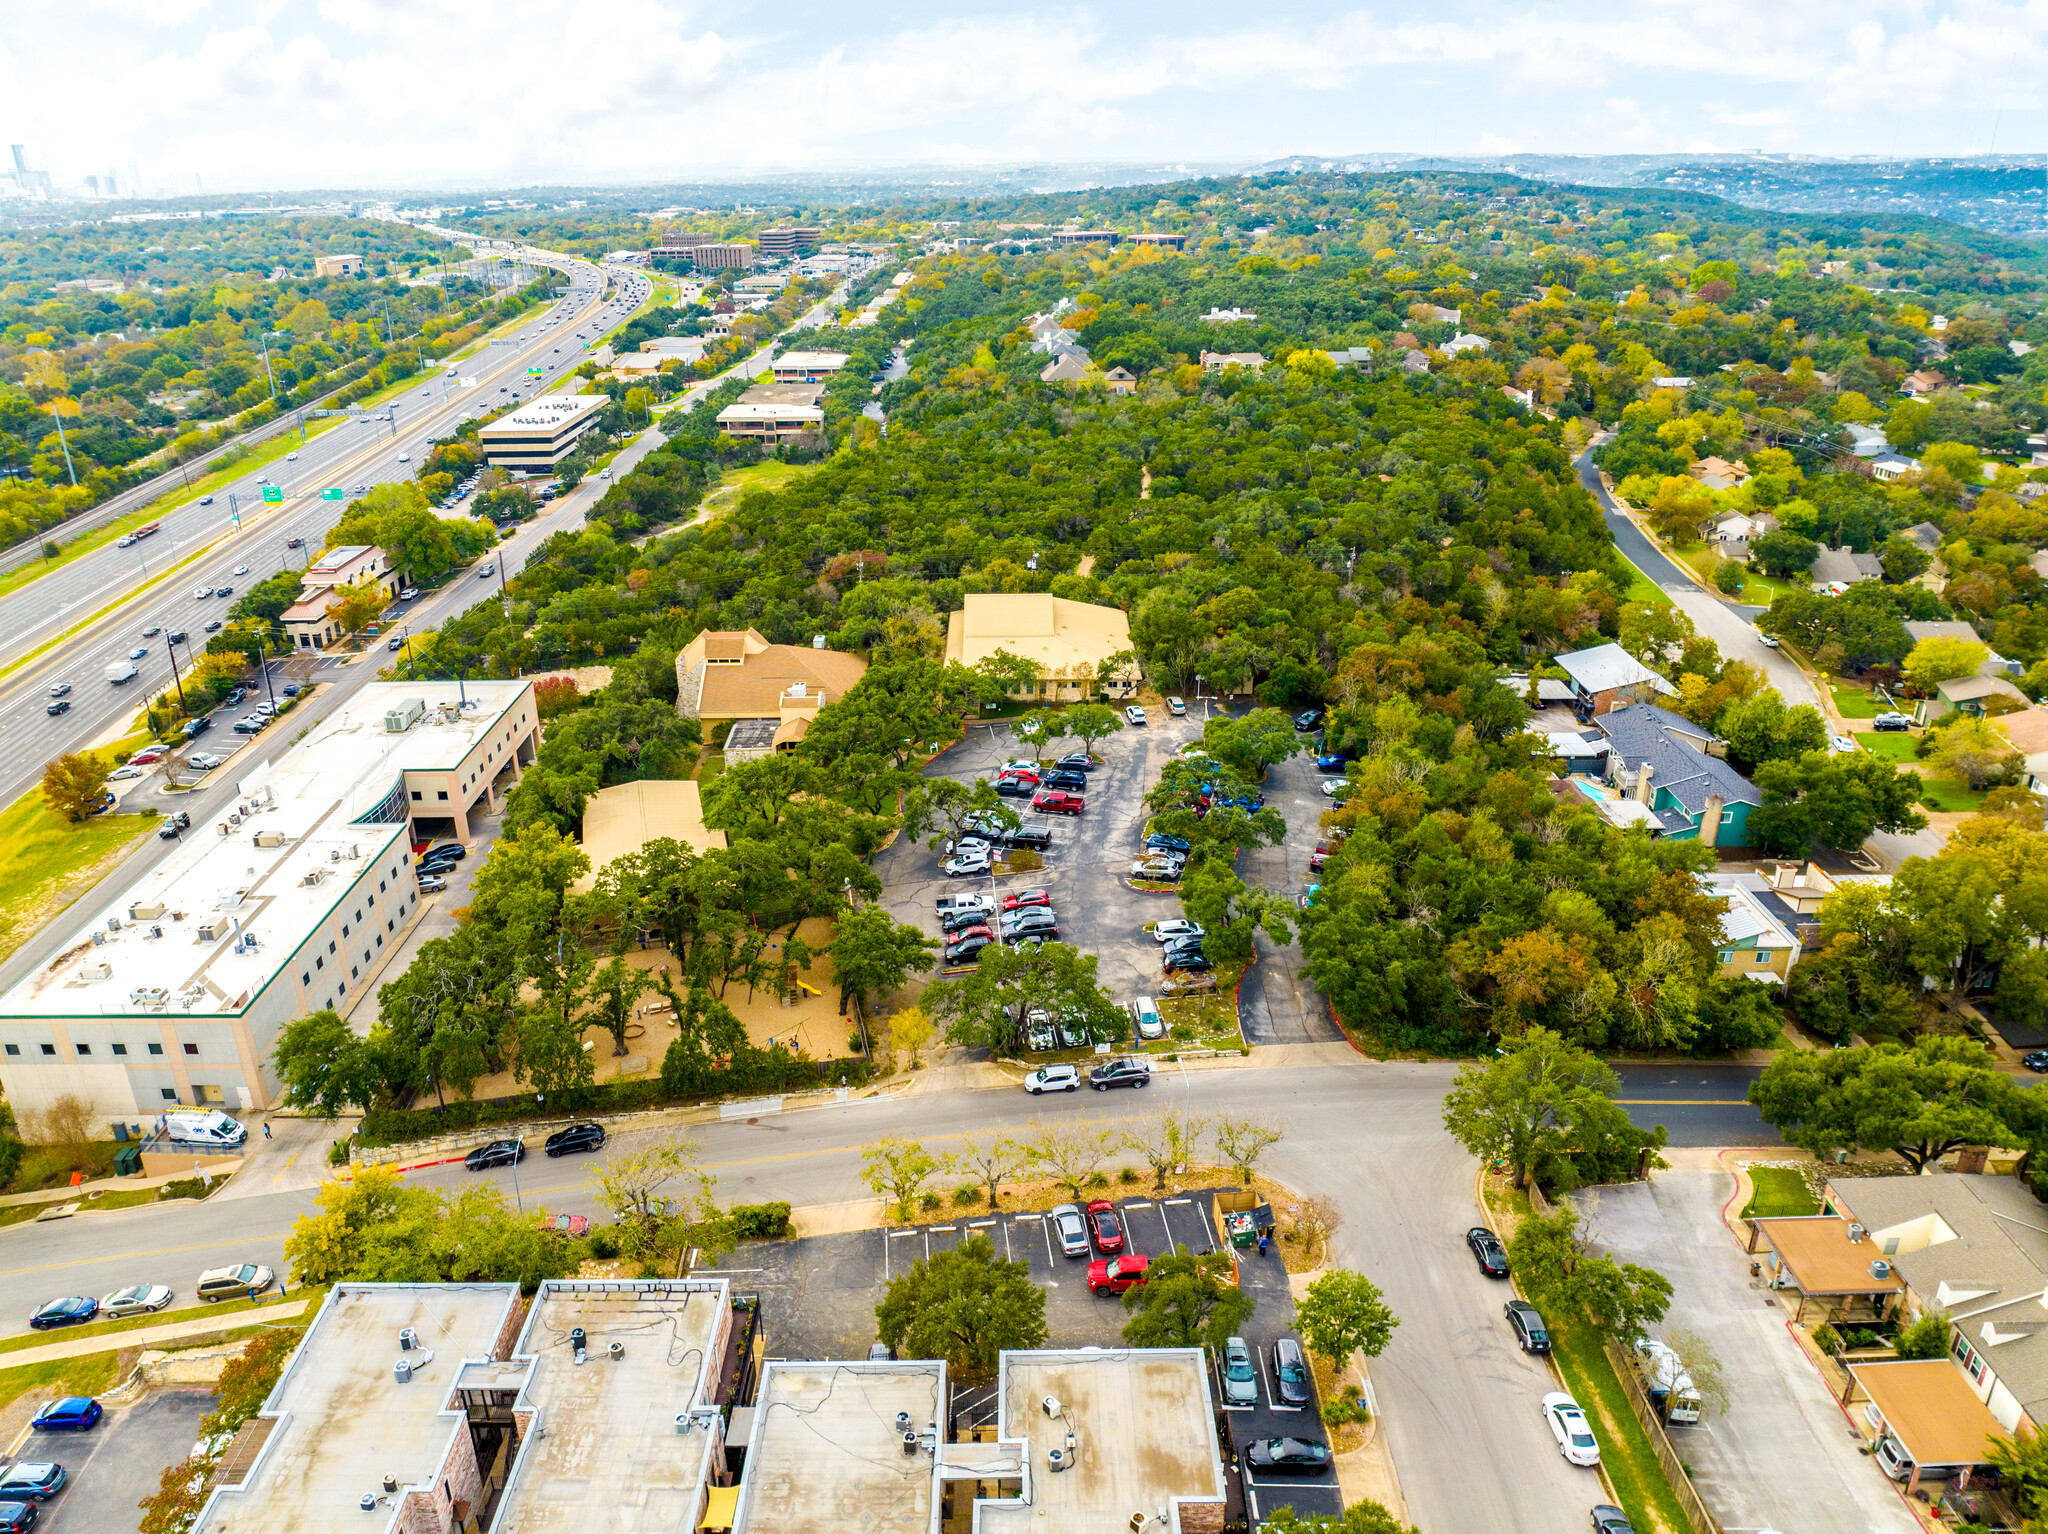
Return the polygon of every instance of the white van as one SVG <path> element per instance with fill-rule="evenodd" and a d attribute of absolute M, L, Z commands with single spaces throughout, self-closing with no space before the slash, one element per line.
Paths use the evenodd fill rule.
<path fill-rule="evenodd" d="M 1139 996 L 1130 1005 L 1136 1035 L 1141 1040 L 1156 1040 L 1166 1036 L 1166 1027 L 1155 1003 L 1151 997 Z"/>
<path fill-rule="evenodd" d="M 159 1117 L 156 1127 L 158 1136 L 178 1143 L 221 1148 L 242 1146 L 247 1140 L 247 1129 L 230 1116 L 217 1110 L 190 1109 L 167 1112 Z"/>

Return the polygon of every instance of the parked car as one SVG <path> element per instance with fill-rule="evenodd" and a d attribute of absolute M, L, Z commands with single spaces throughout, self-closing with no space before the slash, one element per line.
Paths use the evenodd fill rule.
<path fill-rule="evenodd" d="M 1130 1003 L 1134 1032 L 1138 1039 L 1148 1041 L 1166 1037 L 1167 1028 L 1155 1002 L 1150 997 L 1139 996 Z"/>
<path fill-rule="evenodd" d="M 1166 704 L 1171 715 L 1178 717 L 1186 715 L 1186 704 L 1182 699 L 1176 696 L 1169 696 L 1166 700 Z"/>
<path fill-rule="evenodd" d="M 1134 860 L 1130 868 L 1130 877 L 1153 882 L 1177 882 L 1184 870 L 1184 863 L 1179 859 L 1160 856 L 1145 856 Z"/>
<path fill-rule="evenodd" d="M 1062 1204 L 1054 1207 L 1050 1214 L 1055 1242 L 1066 1256 L 1087 1256 L 1091 1250 L 1081 1209 L 1075 1204 Z"/>
<path fill-rule="evenodd" d="M 1038 851 L 1042 851 L 1051 847 L 1054 841 L 1051 831 L 1041 828 L 1020 827 L 999 833 L 999 845 L 1006 849 L 1026 848 Z"/>
<path fill-rule="evenodd" d="M 1254 1474 L 1316 1476 L 1328 1471 L 1331 1464 L 1330 1451 L 1325 1445 L 1295 1438 L 1277 1437 L 1253 1440 L 1243 1450 L 1243 1462 Z"/>
<path fill-rule="evenodd" d="M 170 1286 L 159 1284 L 139 1284 L 129 1286 L 106 1296 L 100 1302 L 100 1311 L 103 1316 L 117 1318 L 158 1311 L 168 1306 L 174 1296 Z"/>
<path fill-rule="evenodd" d="M 2048 1073 L 2048 1051 L 2036 1050 L 2024 1055 L 2021 1060 L 2021 1064 L 2027 1069 L 2036 1073 Z"/>
<path fill-rule="evenodd" d="M 1591 1511 L 1591 1523 L 1593 1534 L 1634 1534 L 1633 1527 L 1622 1508 L 1608 1504 L 1596 1504 Z"/>
<path fill-rule="evenodd" d="M 1516 1299 L 1504 1305 L 1504 1313 L 1523 1351 L 1534 1354 L 1548 1354 L 1552 1348 L 1547 1328 L 1535 1306 L 1526 1300 Z"/>
<path fill-rule="evenodd" d="M 975 963 L 981 951 L 995 940 L 983 928 L 977 935 L 967 938 L 956 945 L 949 945 L 943 952 L 943 962 L 948 967 L 957 967 Z"/>
<path fill-rule="evenodd" d="M 1250 1348 L 1241 1336 L 1231 1336 L 1224 1343 L 1220 1365 L 1225 1406 L 1257 1406 L 1259 1398 L 1257 1372 Z"/>
<path fill-rule="evenodd" d="M 1092 1200 L 1086 1206 L 1087 1222 L 1096 1246 L 1104 1255 L 1112 1255 L 1123 1251 L 1125 1238 L 1114 1203 L 1107 1200 Z"/>
<path fill-rule="evenodd" d="M 1057 914 L 1049 907 L 1030 907 L 1002 914 L 1000 924 L 1002 931 L 1057 930 Z"/>
<path fill-rule="evenodd" d="M 432 845 L 424 856 L 423 861 L 433 861 L 443 859 L 451 861 L 459 861 L 466 857 L 467 845 L 459 842 L 449 841 Z"/>
<path fill-rule="evenodd" d="M 935 908 L 939 914 L 962 910 L 992 911 L 996 904 L 994 897 L 984 893 L 945 894 L 936 899 Z M 1035 893 L 1026 890 L 1025 894 Z"/>
<path fill-rule="evenodd" d="M 1150 1257 L 1142 1254 L 1124 1254 L 1111 1259 L 1098 1259 L 1090 1263 L 1087 1276 L 1088 1287 L 1092 1293 L 1118 1295 L 1147 1282 Z"/>
<path fill-rule="evenodd" d="M 607 1141 L 606 1129 L 596 1123 L 582 1123 L 572 1125 L 548 1137 L 544 1144 L 545 1155 L 556 1158 L 569 1153 L 601 1149 Z"/>
<path fill-rule="evenodd" d="M 1003 910 L 1007 912 L 1029 907 L 1051 907 L 1051 897 L 1048 888 L 1034 887 L 1008 893 L 1002 898 L 1001 905 Z"/>
<path fill-rule="evenodd" d="M 1542 1397 L 1541 1408 L 1544 1419 L 1557 1442 L 1561 1453 L 1570 1463 L 1584 1467 L 1598 1466 L 1599 1460 L 1598 1444 L 1583 1413 L 1571 1396 L 1563 1392 L 1549 1392 Z"/>
<path fill-rule="evenodd" d="M 430 894 L 444 892 L 448 887 L 446 879 L 438 875 L 429 874 L 421 876 L 417 879 L 417 886 L 422 893 Z"/>
<path fill-rule="evenodd" d="M 1201 926 L 1190 919 L 1184 917 L 1167 919 L 1158 923 L 1154 928 L 1153 935 L 1156 942 L 1166 944 L 1185 938 L 1202 938 L 1206 933 Z"/>
<path fill-rule="evenodd" d="M 976 854 L 962 853 L 947 859 L 942 865 L 942 872 L 949 877 L 985 875 L 991 872 L 992 864 L 988 852 L 985 848 Z"/>
<path fill-rule="evenodd" d="M 98 1313 L 99 1303 L 94 1297 L 70 1296 L 49 1301 L 33 1312 L 28 1325 L 35 1330 L 49 1329 L 92 1321 Z"/>
<path fill-rule="evenodd" d="M 1111 1059 L 1090 1071 L 1090 1083 L 1099 1092 L 1118 1087 L 1143 1088 L 1149 1084 L 1152 1068 L 1150 1062 L 1141 1058 L 1126 1058 Z"/>
<path fill-rule="evenodd" d="M 1163 973 L 1171 974 L 1179 972 L 1206 972 L 1212 969 L 1213 965 L 1200 950 L 1169 951 L 1163 964 Z"/>
<path fill-rule="evenodd" d="M 1339 800 L 1347 796 L 1350 788 L 1348 781 L 1342 778 L 1332 778 L 1323 780 L 1320 786 L 1321 793 L 1326 797 Z"/>
<path fill-rule="evenodd" d="M 1294 730 L 1305 733 L 1317 728 L 1323 720 L 1326 711 L 1318 708 L 1306 710 L 1297 715 L 1294 720 Z"/>
<path fill-rule="evenodd" d="M 1124 711 L 1126 722 L 1133 726 L 1143 726 L 1147 723 L 1145 710 L 1141 706 L 1135 705 L 1128 705 Z"/>
<path fill-rule="evenodd" d="M 1321 772 L 1342 774 L 1350 759 L 1347 755 L 1335 753 L 1317 756 L 1314 760 L 1315 767 Z"/>
<path fill-rule="evenodd" d="M 273 1271 L 266 1266 L 252 1264 L 241 1264 L 206 1270 L 199 1276 L 195 1289 L 198 1298 L 208 1303 L 260 1294 L 275 1282 Z"/>
<path fill-rule="evenodd" d="M 16 1463 L 0 1476 L 0 1503 L 23 1501 L 43 1502 L 56 1495 L 68 1482 L 69 1476 L 64 1466 L 53 1462 L 24 1462 Z"/>
<path fill-rule="evenodd" d="M 944 943 L 949 948 L 958 946 L 972 940 L 979 940 L 984 943 L 994 940 L 995 933 L 992 927 L 985 921 L 980 921 L 958 929 L 945 936 Z"/>
<path fill-rule="evenodd" d="M 1042 785 L 1047 788 L 1066 790 L 1076 792 L 1085 792 L 1088 786 L 1088 779 L 1083 771 L 1069 769 L 1057 769 L 1044 775 Z"/>
<path fill-rule="evenodd" d="M 1024 1089 L 1031 1095 L 1040 1095 L 1047 1092 L 1057 1091 L 1072 1092 L 1077 1090 L 1081 1080 L 1078 1068 L 1070 1064 L 1054 1064 L 1037 1069 L 1028 1074 L 1024 1081 Z"/>
<path fill-rule="evenodd" d="M 33 1529 L 39 1520 L 40 1509 L 33 1501 L 0 1501 L 0 1534 L 16 1534 Z"/>
<path fill-rule="evenodd" d="M 74 1396 L 53 1401 L 41 1408 L 30 1425 L 38 1431 L 87 1431 L 98 1423 L 104 1411 L 95 1398 Z"/>
<path fill-rule="evenodd" d="M 222 758 L 208 753 L 193 753 L 187 757 L 188 764 L 203 771 L 212 769 L 220 765 Z"/>
<path fill-rule="evenodd" d="M 1094 770 L 1100 765 L 1088 752 L 1075 752 L 1062 757 L 1054 764 L 1056 769 L 1086 773 Z"/>
<path fill-rule="evenodd" d="M 1085 809 L 1085 800 L 1081 794 L 1065 791 L 1050 790 L 1039 792 L 1032 801 L 1032 809 L 1041 813 L 1059 813 L 1079 816 Z"/>
<path fill-rule="evenodd" d="M 1028 779 L 1021 775 L 1003 775 L 996 779 L 993 786 L 996 793 L 1004 797 L 1023 798 L 1030 798 L 1035 791 L 1036 779 Z"/>
<path fill-rule="evenodd" d="M 1191 844 L 1188 840 L 1165 833 L 1155 832 L 1148 836 L 1145 845 L 1148 850 L 1161 850 L 1184 855 L 1191 851 Z"/>
<path fill-rule="evenodd" d="M 985 924 L 986 911 L 979 907 L 968 907 L 942 913 L 939 918 L 941 933 L 950 935 L 971 927 Z"/>
<path fill-rule="evenodd" d="M 194 738 L 211 728 L 212 723 L 211 716 L 201 715 L 186 721 L 181 728 L 185 738 L 189 740 Z"/>
<path fill-rule="evenodd" d="M 524 1142 L 517 1138 L 507 1138 L 487 1143 L 472 1150 L 464 1159 L 465 1168 L 471 1172 L 495 1167 L 514 1165 L 524 1158 Z"/>
<path fill-rule="evenodd" d="M 1466 1241 L 1483 1273 L 1490 1278 L 1507 1278 L 1509 1271 L 1507 1253 L 1499 1238 L 1487 1227 L 1472 1227 L 1467 1232 Z"/>
<path fill-rule="evenodd" d="M 1312 1389 L 1309 1371 L 1301 1344 L 1291 1337 L 1282 1337 L 1275 1343 L 1272 1354 L 1274 1390 L 1279 1405 L 1305 1409 L 1311 1403 Z"/>
<path fill-rule="evenodd" d="M 1885 712 L 1876 715 L 1872 722 L 1873 730 L 1884 732 L 1908 731 L 1913 723 L 1909 715 L 1897 712 Z"/>

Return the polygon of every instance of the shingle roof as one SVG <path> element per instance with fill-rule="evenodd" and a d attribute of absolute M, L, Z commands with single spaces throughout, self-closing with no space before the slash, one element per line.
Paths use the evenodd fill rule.
<path fill-rule="evenodd" d="M 1934 621 L 1905 621 L 1904 626 L 1909 636 L 1916 642 L 1931 638 L 1956 638 L 1974 642 L 1981 642 L 1978 633 L 1970 623 L 1959 621 L 1938 622 Z"/>
<path fill-rule="evenodd" d="M 1882 562 L 1876 554 L 1860 553 L 1844 548 L 1822 549 L 1809 568 L 1814 581 L 1823 583 L 1837 581 L 1849 584 L 1882 577 Z"/>
<path fill-rule="evenodd" d="M 1762 804 L 1760 791 L 1722 758 L 1709 756 L 1683 743 L 1680 731 L 1663 723 L 1669 712 L 1650 705 L 1638 705 L 1612 711 L 1594 719 L 1632 773 L 1646 763 L 1652 768 L 1651 788 L 1668 791 L 1694 817 L 1703 813 L 1708 795 L 1717 795 L 1725 803 Z M 1698 727 L 1680 720 L 1696 738 L 1700 733 Z"/>
<path fill-rule="evenodd" d="M 1588 693 L 1596 693 L 1626 686 L 1647 684 L 1663 694 L 1676 696 L 1676 689 L 1661 676 L 1637 660 L 1618 644 L 1608 643 L 1584 650 L 1558 655 L 1554 662 Z"/>

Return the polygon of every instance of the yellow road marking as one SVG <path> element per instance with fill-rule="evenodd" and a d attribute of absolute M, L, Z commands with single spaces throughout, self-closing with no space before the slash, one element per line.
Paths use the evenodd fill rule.
<path fill-rule="evenodd" d="M 1613 1099 L 1618 1105 L 1674 1105 L 1697 1106 L 1750 1106 L 1748 1099 L 1726 1100 L 1692 1099 Z"/>
<path fill-rule="evenodd" d="M 35 1273 L 94 1263 L 125 1262 L 140 1258 L 214 1249 L 222 1243 L 216 1240 L 202 1243 L 116 1254 L 100 1257 L 81 1257 L 58 1263 L 4 1270 L 0 1270 L 0 1277 Z M 278 1232 L 259 1235 L 236 1237 L 241 1241 L 283 1240 L 290 1232 Z"/>

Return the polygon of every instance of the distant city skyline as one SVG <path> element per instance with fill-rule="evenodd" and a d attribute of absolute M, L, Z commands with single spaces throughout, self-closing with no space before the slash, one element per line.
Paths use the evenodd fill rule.
<path fill-rule="evenodd" d="M 441 188 L 677 180 L 750 171 L 1072 162 L 1253 162 L 1296 154 L 1696 153 L 1759 150 L 1827 155 L 1953 156 L 2048 149 L 2048 110 L 2039 83 L 2048 60 L 2048 11 L 1976 0 L 1907 4 L 1718 5 L 1406 4 L 1248 26 L 1240 9 L 1213 3 L 1035 10 L 990 3 L 957 6 L 943 18 L 904 5 L 711 8 L 647 0 L 569 11 L 532 0 L 85 0 L 81 6 L 20 8 L 0 44 L 0 129 L 60 185 L 112 176 L 121 193 L 328 187 Z M 88 79 L 94 109 L 78 109 Z"/>

